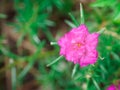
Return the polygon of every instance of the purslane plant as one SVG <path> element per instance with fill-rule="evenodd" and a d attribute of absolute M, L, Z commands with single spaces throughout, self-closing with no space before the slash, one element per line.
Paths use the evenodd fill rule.
<path fill-rule="evenodd" d="M 65 57 L 67 61 L 73 62 L 75 64 L 79 64 L 81 67 L 86 66 L 90 64 L 94 64 L 97 60 L 98 56 L 98 53 L 96 49 L 98 42 L 99 33 L 94 33 L 90 34 L 88 30 L 88 29 L 85 24 L 81 24 L 79 27 L 75 28 L 74 28 L 69 32 L 67 33 L 62 37 L 58 40 L 58 44 L 60 47 L 60 55 Z"/>
<path fill-rule="evenodd" d="M 98 39 L 100 35 L 105 29 L 106 28 L 102 28 L 100 31 L 92 33 L 91 34 L 88 30 L 88 28 L 84 23 L 84 18 L 82 6 L 80 3 L 80 12 L 81 24 L 78 23 L 72 14 L 70 14 L 71 20 L 72 18 L 73 23 L 68 21 L 66 23 L 72 27 L 72 29 L 64 35 L 56 42 L 52 42 L 49 44 L 54 45 L 59 45 L 60 47 L 60 56 L 55 60 L 49 64 L 46 66 L 48 66 L 52 65 L 58 61 L 63 57 L 65 57 L 66 60 L 74 63 L 75 65 L 72 72 L 72 78 L 73 78 L 77 70 L 78 65 L 79 63 L 80 67 L 86 67 L 88 66 L 88 70 L 85 72 L 88 72 L 85 76 L 87 83 L 86 89 L 88 90 L 88 86 L 90 81 L 91 80 L 95 86 L 97 90 L 100 90 L 99 84 L 97 82 L 92 76 L 94 76 L 92 72 L 92 67 L 90 68 L 89 66 L 94 66 L 93 63 L 94 65 L 97 61 L 98 57 L 98 52 L 96 48 L 97 48 L 98 43 Z"/>
<path fill-rule="evenodd" d="M 87 27 L 84 23 L 84 17 L 83 13 L 82 4 L 80 4 L 80 13 L 81 21 L 81 25 L 75 27 L 71 29 L 71 30 L 58 40 L 58 42 L 51 42 L 51 45 L 55 45 L 56 44 L 60 46 L 60 57 L 59 57 L 55 60 L 46 66 L 49 66 L 55 63 L 59 60 L 64 56 L 65 57 L 67 61 L 73 62 L 75 64 L 79 64 L 81 68 L 82 67 L 86 66 L 90 64 L 94 64 L 97 60 L 98 56 L 98 51 L 96 49 L 98 42 L 98 38 L 100 34 L 101 33 L 105 30 L 103 29 L 98 32 L 97 32 L 90 34 Z M 70 16 L 73 21 L 73 22 L 77 23 L 78 22 L 74 20 L 76 19 L 70 14 Z M 70 24 L 69 22 L 68 24 L 72 25 Z"/>

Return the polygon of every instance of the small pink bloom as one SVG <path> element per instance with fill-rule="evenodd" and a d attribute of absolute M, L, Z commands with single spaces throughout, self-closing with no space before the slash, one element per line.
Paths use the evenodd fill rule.
<path fill-rule="evenodd" d="M 106 90 L 116 90 L 115 84 L 114 86 L 113 84 L 109 86 Z"/>
<path fill-rule="evenodd" d="M 94 33 L 90 34 L 88 31 L 87 27 L 83 24 L 81 25 L 77 28 L 73 28 L 70 32 L 67 33 L 62 37 L 58 40 L 58 44 L 60 47 L 60 55 L 66 56 L 64 57 L 69 61 L 74 62 L 75 65 L 77 63 L 80 64 L 81 67 L 86 66 L 90 64 L 94 64 L 97 60 L 98 56 L 98 53 L 96 49 L 98 43 L 98 39 L 99 35 L 98 33 Z"/>

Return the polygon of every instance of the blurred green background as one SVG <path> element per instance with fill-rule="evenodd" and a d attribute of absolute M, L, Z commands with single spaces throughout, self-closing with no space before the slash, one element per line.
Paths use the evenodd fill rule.
<path fill-rule="evenodd" d="M 0 90 L 105 90 L 111 83 L 118 84 L 120 81 L 120 0 L 0 0 Z M 82 68 L 78 66 L 74 69 L 76 70 L 74 77 L 71 77 L 73 70 L 74 64 L 66 61 L 64 57 L 58 62 L 49 67 L 45 66 L 59 57 L 59 46 L 55 45 L 50 45 L 50 42 L 56 41 L 67 32 L 74 26 L 74 17 L 80 24 L 80 8 L 79 3 L 81 2 L 83 4 L 85 23 L 89 29 L 90 32 L 96 32 L 100 30 L 105 27 L 107 29 L 100 35 L 98 48 L 99 56 L 97 63 L 96 62 L 94 66 L 92 65 Z"/>

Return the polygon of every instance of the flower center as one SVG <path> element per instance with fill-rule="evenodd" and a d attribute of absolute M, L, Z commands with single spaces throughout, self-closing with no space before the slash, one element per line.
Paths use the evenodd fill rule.
<path fill-rule="evenodd" d="M 74 50 L 77 50 L 81 47 L 81 43 L 77 42 L 78 43 L 73 43 L 73 46 L 72 46 Z"/>
<path fill-rule="evenodd" d="M 76 43 L 76 45 L 79 49 L 81 46 L 81 44 L 80 43 Z"/>

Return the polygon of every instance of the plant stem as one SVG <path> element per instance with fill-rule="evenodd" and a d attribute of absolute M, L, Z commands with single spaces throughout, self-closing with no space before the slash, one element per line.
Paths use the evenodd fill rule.
<path fill-rule="evenodd" d="M 17 83 L 16 76 L 16 70 L 15 66 L 11 68 L 11 78 L 12 86 L 12 90 L 16 90 L 16 81 Z M 13 64 L 14 63 L 13 59 L 10 59 L 10 64 Z"/>
<path fill-rule="evenodd" d="M 76 27 L 80 25 L 79 24 L 77 20 L 75 18 L 70 12 L 69 15 Z"/>
<path fill-rule="evenodd" d="M 94 78 L 92 78 L 92 80 L 97 90 L 101 90 L 98 84 Z"/>
<path fill-rule="evenodd" d="M 48 67 L 59 61 L 63 56 L 59 56 L 59 57 L 49 64 L 46 66 Z"/>
<path fill-rule="evenodd" d="M 103 28 L 96 33 L 102 34 L 105 30 L 106 28 L 105 27 Z"/>
<path fill-rule="evenodd" d="M 58 45 L 58 43 L 56 42 L 50 42 L 50 45 Z"/>
<path fill-rule="evenodd" d="M 80 18 L 81 24 L 84 24 L 84 15 L 82 3 L 80 3 Z"/>
<path fill-rule="evenodd" d="M 73 69 L 72 74 L 72 78 L 74 76 L 77 70 L 78 64 L 76 64 Z"/>

